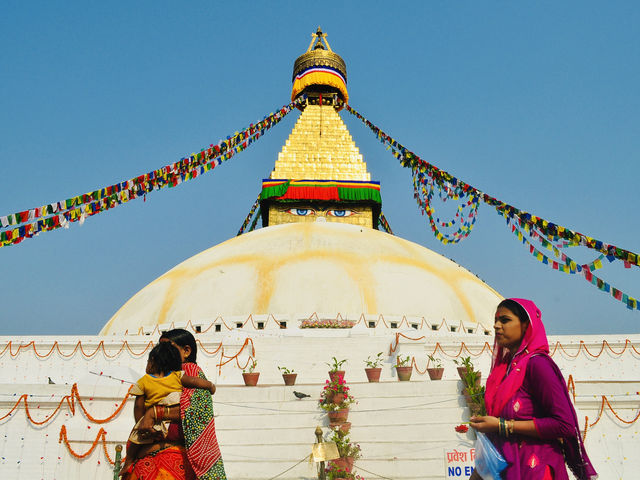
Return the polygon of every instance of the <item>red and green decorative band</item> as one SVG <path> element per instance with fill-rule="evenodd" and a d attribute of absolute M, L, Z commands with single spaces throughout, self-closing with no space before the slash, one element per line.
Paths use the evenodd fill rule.
<path fill-rule="evenodd" d="M 312 200 L 335 201 L 367 201 L 381 204 L 380 182 L 370 181 L 348 181 L 326 180 L 300 180 L 266 179 L 262 183 L 261 202 L 268 199 L 281 200 Z"/>

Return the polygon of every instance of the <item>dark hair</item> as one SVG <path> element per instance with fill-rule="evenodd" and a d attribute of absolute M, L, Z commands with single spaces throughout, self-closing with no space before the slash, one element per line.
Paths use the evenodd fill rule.
<path fill-rule="evenodd" d="M 173 329 L 163 333 L 160 338 L 160 340 L 165 339 L 175 343 L 176 344 L 181 347 L 189 346 L 191 348 L 191 352 L 189 356 L 185 361 L 187 362 L 196 363 L 197 347 L 195 339 L 193 335 L 187 330 L 178 328 L 179 329 Z"/>
<path fill-rule="evenodd" d="M 160 342 L 150 351 L 148 359 L 150 363 L 154 366 L 155 373 L 160 373 L 167 374 L 173 371 L 180 371 L 182 367 L 182 359 L 179 350 L 174 345 L 169 342 Z"/>
<path fill-rule="evenodd" d="M 511 299 L 505 299 L 499 303 L 498 308 L 502 307 L 507 309 L 517 316 L 522 323 L 529 323 L 530 319 L 527 312 L 521 304 Z"/>

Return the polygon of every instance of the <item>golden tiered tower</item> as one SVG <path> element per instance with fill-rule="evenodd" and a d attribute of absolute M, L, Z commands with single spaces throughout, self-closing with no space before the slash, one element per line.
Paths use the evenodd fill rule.
<path fill-rule="evenodd" d="M 305 95 L 307 101 L 300 107 L 302 112 L 279 155 L 269 179 L 264 180 L 261 200 L 263 226 L 297 222 L 329 221 L 355 224 L 372 228 L 377 227 L 381 203 L 379 182 L 372 182 L 366 164 L 338 112 L 348 98 L 346 83 L 346 67 L 342 58 L 331 50 L 323 32 L 318 28 L 307 51 L 296 60 L 294 65 L 292 99 Z"/>

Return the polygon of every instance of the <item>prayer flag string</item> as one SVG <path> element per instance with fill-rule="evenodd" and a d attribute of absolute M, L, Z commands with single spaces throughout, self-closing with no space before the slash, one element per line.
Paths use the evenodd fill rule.
<path fill-rule="evenodd" d="M 266 116 L 260 121 L 214 144 L 176 162 L 147 173 L 125 181 L 60 201 L 8 215 L 0 216 L 0 247 L 18 244 L 26 238 L 32 238 L 42 232 L 54 230 L 62 227 L 67 228 L 71 222 L 83 223 L 86 218 L 140 197 L 146 197 L 147 193 L 167 187 L 171 188 L 211 170 L 236 154 L 246 149 L 272 127 L 279 123 L 294 107 L 304 102 L 306 97 L 300 97 L 293 102 Z"/>
<path fill-rule="evenodd" d="M 519 240 L 528 245 L 532 255 L 555 270 L 570 274 L 581 273 L 587 281 L 626 305 L 630 309 L 640 309 L 640 301 L 624 293 L 591 273 L 602 267 L 602 262 L 605 258 L 610 262 L 622 260 L 626 269 L 632 266 L 640 266 L 640 255 L 585 235 L 519 209 L 487 194 L 427 162 L 379 128 L 350 106 L 346 105 L 346 110 L 364 123 L 387 148 L 403 167 L 412 168 L 414 195 L 423 214 L 427 214 L 431 228 L 436 238 L 444 244 L 459 242 L 470 234 L 477 218 L 478 205 L 480 201 L 495 208 L 496 212 L 507 219 L 508 224 L 512 222 L 512 231 Z M 580 265 L 561 251 L 563 247 L 583 246 L 597 251 L 602 254 L 589 264 Z M 439 190 L 439 196 L 442 201 L 453 200 L 461 201 L 456 210 L 454 218 L 445 222 L 437 217 L 433 206 L 435 190 Z M 524 235 L 523 231 L 538 241 L 559 260 L 554 260 L 535 248 Z M 441 228 L 458 228 L 452 233 L 443 233 Z"/>
<path fill-rule="evenodd" d="M 256 220 L 251 225 L 249 231 L 253 231 L 258 218 L 259 214 L 255 216 L 256 210 L 259 212 L 259 203 L 261 195 L 259 194 L 256 200 L 250 210 L 249 213 L 245 219 L 236 236 L 243 234 L 249 225 L 254 215 Z"/>

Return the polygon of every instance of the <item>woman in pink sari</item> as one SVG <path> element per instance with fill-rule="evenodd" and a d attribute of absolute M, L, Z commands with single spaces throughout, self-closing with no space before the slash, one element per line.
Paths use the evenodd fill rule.
<path fill-rule="evenodd" d="M 565 464 L 570 468 L 577 480 L 592 480 L 598 477 L 586 453 L 580 434 L 577 417 L 560 370 L 549 355 L 549 347 L 540 311 L 532 301 L 523 299 L 506 299 L 498 305 L 494 324 L 495 336 L 492 367 L 486 384 L 485 403 L 488 415 L 471 417 L 471 426 L 487 435 L 509 464 L 500 477 L 504 480 L 569 480 Z M 472 479 L 480 476 L 473 474 Z"/>

